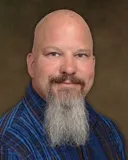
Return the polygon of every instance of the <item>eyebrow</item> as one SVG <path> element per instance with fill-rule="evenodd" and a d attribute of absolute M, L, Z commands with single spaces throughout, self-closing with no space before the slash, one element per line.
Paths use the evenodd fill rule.
<path fill-rule="evenodd" d="M 91 49 L 79 49 L 74 53 L 83 53 L 89 55 L 87 56 L 91 56 Z"/>
<path fill-rule="evenodd" d="M 83 52 L 90 53 L 92 51 L 89 49 L 78 49 L 77 52 Z"/>
<path fill-rule="evenodd" d="M 55 49 L 53 50 L 61 51 L 58 47 L 52 46 L 48 46 L 44 48 L 43 49 L 43 50 L 50 49 Z"/>
<path fill-rule="evenodd" d="M 42 50 L 53 49 L 59 52 L 64 52 L 62 50 L 57 47 L 53 46 L 48 46 L 46 47 Z M 80 52 L 84 52 L 85 54 L 85 52 L 89 54 L 91 53 L 91 50 L 89 49 L 79 49 L 75 51 L 75 53 Z"/>

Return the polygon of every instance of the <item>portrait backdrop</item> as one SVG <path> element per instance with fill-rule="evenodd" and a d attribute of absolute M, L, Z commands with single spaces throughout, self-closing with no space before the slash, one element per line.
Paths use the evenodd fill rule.
<path fill-rule="evenodd" d="M 56 9 L 60 9 L 64 8 L 71 9 L 82 15 L 88 23 L 90 27 L 93 34 L 94 42 L 94 52 L 96 56 L 96 74 L 95 83 L 93 88 L 89 94 L 87 98 L 90 104 L 99 112 L 105 115 L 113 120 L 123 134 L 125 138 L 125 142 L 128 142 L 128 124 L 127 126 L 128 118 L 128 48 L 128 1 L 124 0 L 120 1 L 120 0 L 72 0 L 24 0 L 20 1 L 14 0 L 1 0 L 0 3 L 0 71 L 1 75 L 0 82 L 0 114 L 1 116 L 6 112 L 12 108 L 23 96 L 28 83 L 30 79 L 27 73 L 26 60 L 26 56 L 31 50 L 33 39 L 33 34 L 34 28 L 37 22 L 46 14 Z"/>

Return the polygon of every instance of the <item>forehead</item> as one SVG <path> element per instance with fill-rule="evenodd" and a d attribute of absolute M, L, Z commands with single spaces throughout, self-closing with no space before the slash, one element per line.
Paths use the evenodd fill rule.
<path fill-rule="evenodd" d="M 60 15 L 48 17 L 38 24 L 38 25 L 35 32 L 35 43 L 39 44 L 41 46 L 45 45 L 49 43 L 49 45 L 55 44 L 57 45 L 61 44 L 65 44 L 66 46 L 75 45 L 79 44 L 84 45 L 84 44 L 88 46 L 92 47 L 92 39 L 89 27 L 88 26 L 82 18 L 78 15 L 77 16 L 58 14 Z"/>

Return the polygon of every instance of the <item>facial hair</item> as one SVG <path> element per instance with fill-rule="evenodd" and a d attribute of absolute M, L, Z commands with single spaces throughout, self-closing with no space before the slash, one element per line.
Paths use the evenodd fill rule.
<path fill-rule="evenodd" d="M 52 147 L 68 144 L 71 145 L 84 145 L 88 137 L 89 128 L 88 119 L 88 115 L 87 110 L 85 104 L 84 97 L 81 92 L 74 88 L 62 88 L 57 91 L 57 96 L 53 91 L 51 86 L 47 98 L 47 103 L 45 112 L 44 123 L 49 142 Z"/>

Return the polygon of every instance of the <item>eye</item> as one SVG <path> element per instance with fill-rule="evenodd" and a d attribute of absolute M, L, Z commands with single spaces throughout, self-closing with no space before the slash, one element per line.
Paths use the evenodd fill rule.
<path fill-rule="evenodd" d="M 57 57 L 60 56 L 60 53 L 56 52 L 50 52 L 46 55 L 49 56 Z"/>
<path fill-rule="evenodd" d="M 84 53 L 79 53 L 75 55 L 77 56 L 76 57 L 80 58 L 84 58 L 88 57 L 88 54 Z"/>

